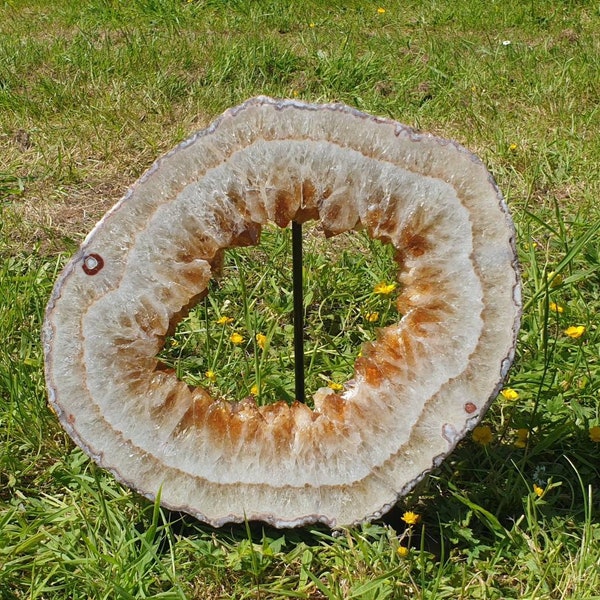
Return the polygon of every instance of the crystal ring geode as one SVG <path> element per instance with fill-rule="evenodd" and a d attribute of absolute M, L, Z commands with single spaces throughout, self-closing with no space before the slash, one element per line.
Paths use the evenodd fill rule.
<path fill-rule="evenodd" d="M 512 223 L 503 199 L 483 163 L 459 145 L 341 105 L 317 105 L 259 97 L 233 109 L 156 162 L 96 226 L 58 278 L 48 307 L 43 334 L 49 399 L 66 431 L 96 462 L 132 488 L 170 508 L 185 511 L 213 525 L 256 518 L 280 527 L 322 522 L 335 527 L 379 517 L 454 449 L 459 440 L 479 421 L 503 381 L 513 357 L 520 315 L 520 292 Z M 279 226 L 316 219 L 327 236 L 363 227 L 370 237 L 394 245 L 398 268 L 400 321 L 379 331 L 377 339 L 365 345 L 355 365 L 353 380 L 341 394 L 321 390 L 315 394 L 313 410 L 298 402 L 257 406 L 255 402 L 215 399 L 203 387 L 192 388 L 161 366 L 157 356 L 177 320 L 203 296 L 222 250 L 259 243 L 261 228 L 271 222 Z"/>

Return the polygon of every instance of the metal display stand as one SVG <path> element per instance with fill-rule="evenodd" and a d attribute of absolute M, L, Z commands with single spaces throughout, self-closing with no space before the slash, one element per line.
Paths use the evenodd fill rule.
<path fill-rule="evenodd" d="M 295 398 L 298 402 L 305 403 L 304 361 L 304 321 L 303 286 L 302 225 L 293 220 L 292 225 L 292 237 L 293 303 L 294 344 L 295 388 Z"/>

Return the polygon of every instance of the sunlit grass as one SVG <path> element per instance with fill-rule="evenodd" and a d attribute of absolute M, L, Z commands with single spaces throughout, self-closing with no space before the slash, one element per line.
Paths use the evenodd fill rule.
<path fill-rule="evenodd" d="M 0 5 L 0 485 L 0 599 L 87 598 L 536 598 L 598 599 L 600 563 L 599 495 L 600 343 L 597 314 L 600 307 L 600 151 L 598 93 L 600 11 L 593 3 L 444 1 L 373 4 L 362 0 L 340 3 L 263 1 L 89 0 L 84 3 L 13 0 Z M 505 388 L 473 437 L 469 436 L 384 522 L 334 534 L 320 530 L 277 531 L 254 524 L 216 530 L 158 508 L 115 482 L 71 443 L 46 404 L 39 336 L 44 308 L 58 270 L 92 225 L 154 159 L 229 107 L 257 94 L 346 103 L 458 141 L 483 157 L 505 195 L 516 221 L 525 306 L 516 360 Z M 260 246 L 229 253 L 206 301 L 191 312 L 167 343 L 162 357 L 190 385 L 208 385 L 215 394 L 237 400 L 255 391 L 261 403 L 293 398 L 289 230 L 265 230 Z M 376 327 L 396 319 L 393 297 L 374 294 L 375 284 L 393 281 L 395 266 L 390 253 L 360 234 L 324 240 L 315 227 L 306 226 L 306 363 L 308 392 L 347 381 L 361 343 L 373 337 Z M 418 514 L 420 522 L 410 525 L 400 519 L 405 510 Z M 236 345 L 230 339 L 235 332 L 244 339 Z"/>

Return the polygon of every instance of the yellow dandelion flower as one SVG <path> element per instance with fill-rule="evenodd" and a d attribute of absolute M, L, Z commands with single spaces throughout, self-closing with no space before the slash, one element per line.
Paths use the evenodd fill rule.
<path fill-rule="evenodd" d="M 511 388 L 507 388 L 500 391 L 501 395 L 507 400 L 513 401 L 518 399 L 519 397 L 519 393 L 515 390 Z"/>
<path fill-rule="evenodd" d="M 403 513 L 402 519 L 403 521 L 410 526 L 418 524 L 421 518 L 420 515 L 411 511 L 407 511 Z"/>
<path fill-rule="evenodd" d="M 263 334 L 259 333 L 257 333 L 255 337 L 257 344 L 258 345 L 260 349 L 264 349 L 267 341 L 267 337 Z"/>
<path fill-rule="evenodd" d="M 377 8 L 377 13 L 380 14 L 384 14 L 386 11 L 386 9 L 381 7 Z"/>
<path fill-rule="evenodd" d="M 568 336 L 575 339 L 582 337 L 586 330 L 585 326 L 572 326 L 563 331 Z"/>
<path fill-rule="evenodd" d="M 509 151 L 514 152 L 518 149 L 518 145 L 515 143 L 511 143 L 509 146 Z"/>
<path fill-rule="evenodd" d="M 217 319 L 216 323 L 220 325 L 226 325 L 231 324 L 234 320 L 233 318 L 225 316 L 222 316 L 218 319 Z"/>
<path fill-rule="evenodd" d="M 309 25 L 310 28 L 314 28 L 315 27 L 315 23 L 313 22 L 312 21 Z"/>
<path fill-rule="evenodd" d="M 402 558 L 407 558 L 410 552 L 408 548 L 404 546 L 399 546 L 397 550 L 398 555 Z"/>
<path fill-rule="evenodd" d="M 343 390 L 343 385 L 339 383 L 335 382 L 329 382 L 328 385 L 328 387 L 334 391 L 339 391 Z"/>
<path fill-rule="evenodd" d="M 541 487 L 536 484 L 533 484 L 533 490 L 536 495 L 541 498 L 544 494 L 545 490 Z"/>
<path fill-rule="evenodd" d="M 550 302 L 549 306 L 550 310 L 550 311 L 555 312 L 560 314 L 564 313 L 564 308 L 554 302 Z"/>
<path fill-rule="evenodd" d="M 474 442 L 484 446 L 490 443 L 493 439 L 493 434 L 489 426 L 485 425 L 486 426 L 478 426 L 474 428 L 472 434 L 472 438 Z"/>
<path fill-rule="evenodd" d="M 600 443 L 600 426 L 594 426 L 589 428 L 589 437 L 591 441 L 596 443 Z"/>
<path fill-rule="evenodd" d="M 244 342 L 244 338 L 243 336 L 236 332 L 235 332 L 229 338 L 231 342 L 235 345 L 239 345 L 243 343 Z"/>
<path fill-rule="evenodd" d="M 375 294 L 388 295 L 392 293 L 396 289 L 397 285 L 394 283 L 388 284 L 384 282 L 380 282 L 374 286 L 373 290 Z"/>
<path fill-rule="evenodd" d="M 260 390 L 258 385 L 256 384 L 255 384 L 251 387 L 250 391 L 251 395 L 256 396 L 258 395 Z"/>
<path fill-rule="evenodd" d="M 375 311 L 374 312 L 370 312 L 366 313 L 365 318 L 368 322 L 373 323 L 378 321 L 379 319 L 379 312 Z"/>
<path fill-rule="evenodd" d="M 215 372 L 213 370 L 209 370 L 205 372 L 205 377 L 211 382 L 215 382 L 217 377 Z"/>
<path fill-rule="evenodd" d="M 516 441 L 514 442 L 514 446 L 518 448 L 525 448 L 529 437 L 529 430 L 526 428 L 519 428 L 516 433 L 517 437 Z"/>

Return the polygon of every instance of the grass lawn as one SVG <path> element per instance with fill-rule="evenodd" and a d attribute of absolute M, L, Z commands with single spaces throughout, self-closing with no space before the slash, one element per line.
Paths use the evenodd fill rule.
<path fill-rule="evenodd" d="M 258 598 L 600 599 L 600 227 L 600 6 L 593 1 L 509 0 L 295 2 L 256 0 L 0 0 L 0 505 L 0 599 Z M 336 532 L 321 528 L 275 530 L 256 523 L 214 529 L 148 502 L 96 467 L 63 431 L 46 402 L 40 332 L 43 314 L 55 277 L 91 227 L 155 159 L 228 108 L 259 94 L 318 102 L 340 101 L 461 143 L 484 160 L 504 194 L 516 223 L 523 281 L 524 314 L 515 363 L 505 387 L 479 427 L 381 522 Z M 229 253 L 213 293 L 181 323 L 162 353 L 188 383 L 211 386 L 215 393 L 237 398 L 255 388 L 262 402 L 292 398 L 289 231 L 267 230 L 259 248 Z M 327 243 L 307 227 L 305 260 L 309 334 L 307 387 L 335 386 L 349 377 L 358 348 L 381 325 L 396 318 L 390 298 L 372 292 L 376 283 L 394 281 L 394 265 L 390 252 L 358 233 Z M 250 346 L 232 343 L 235 332 Z"/>

